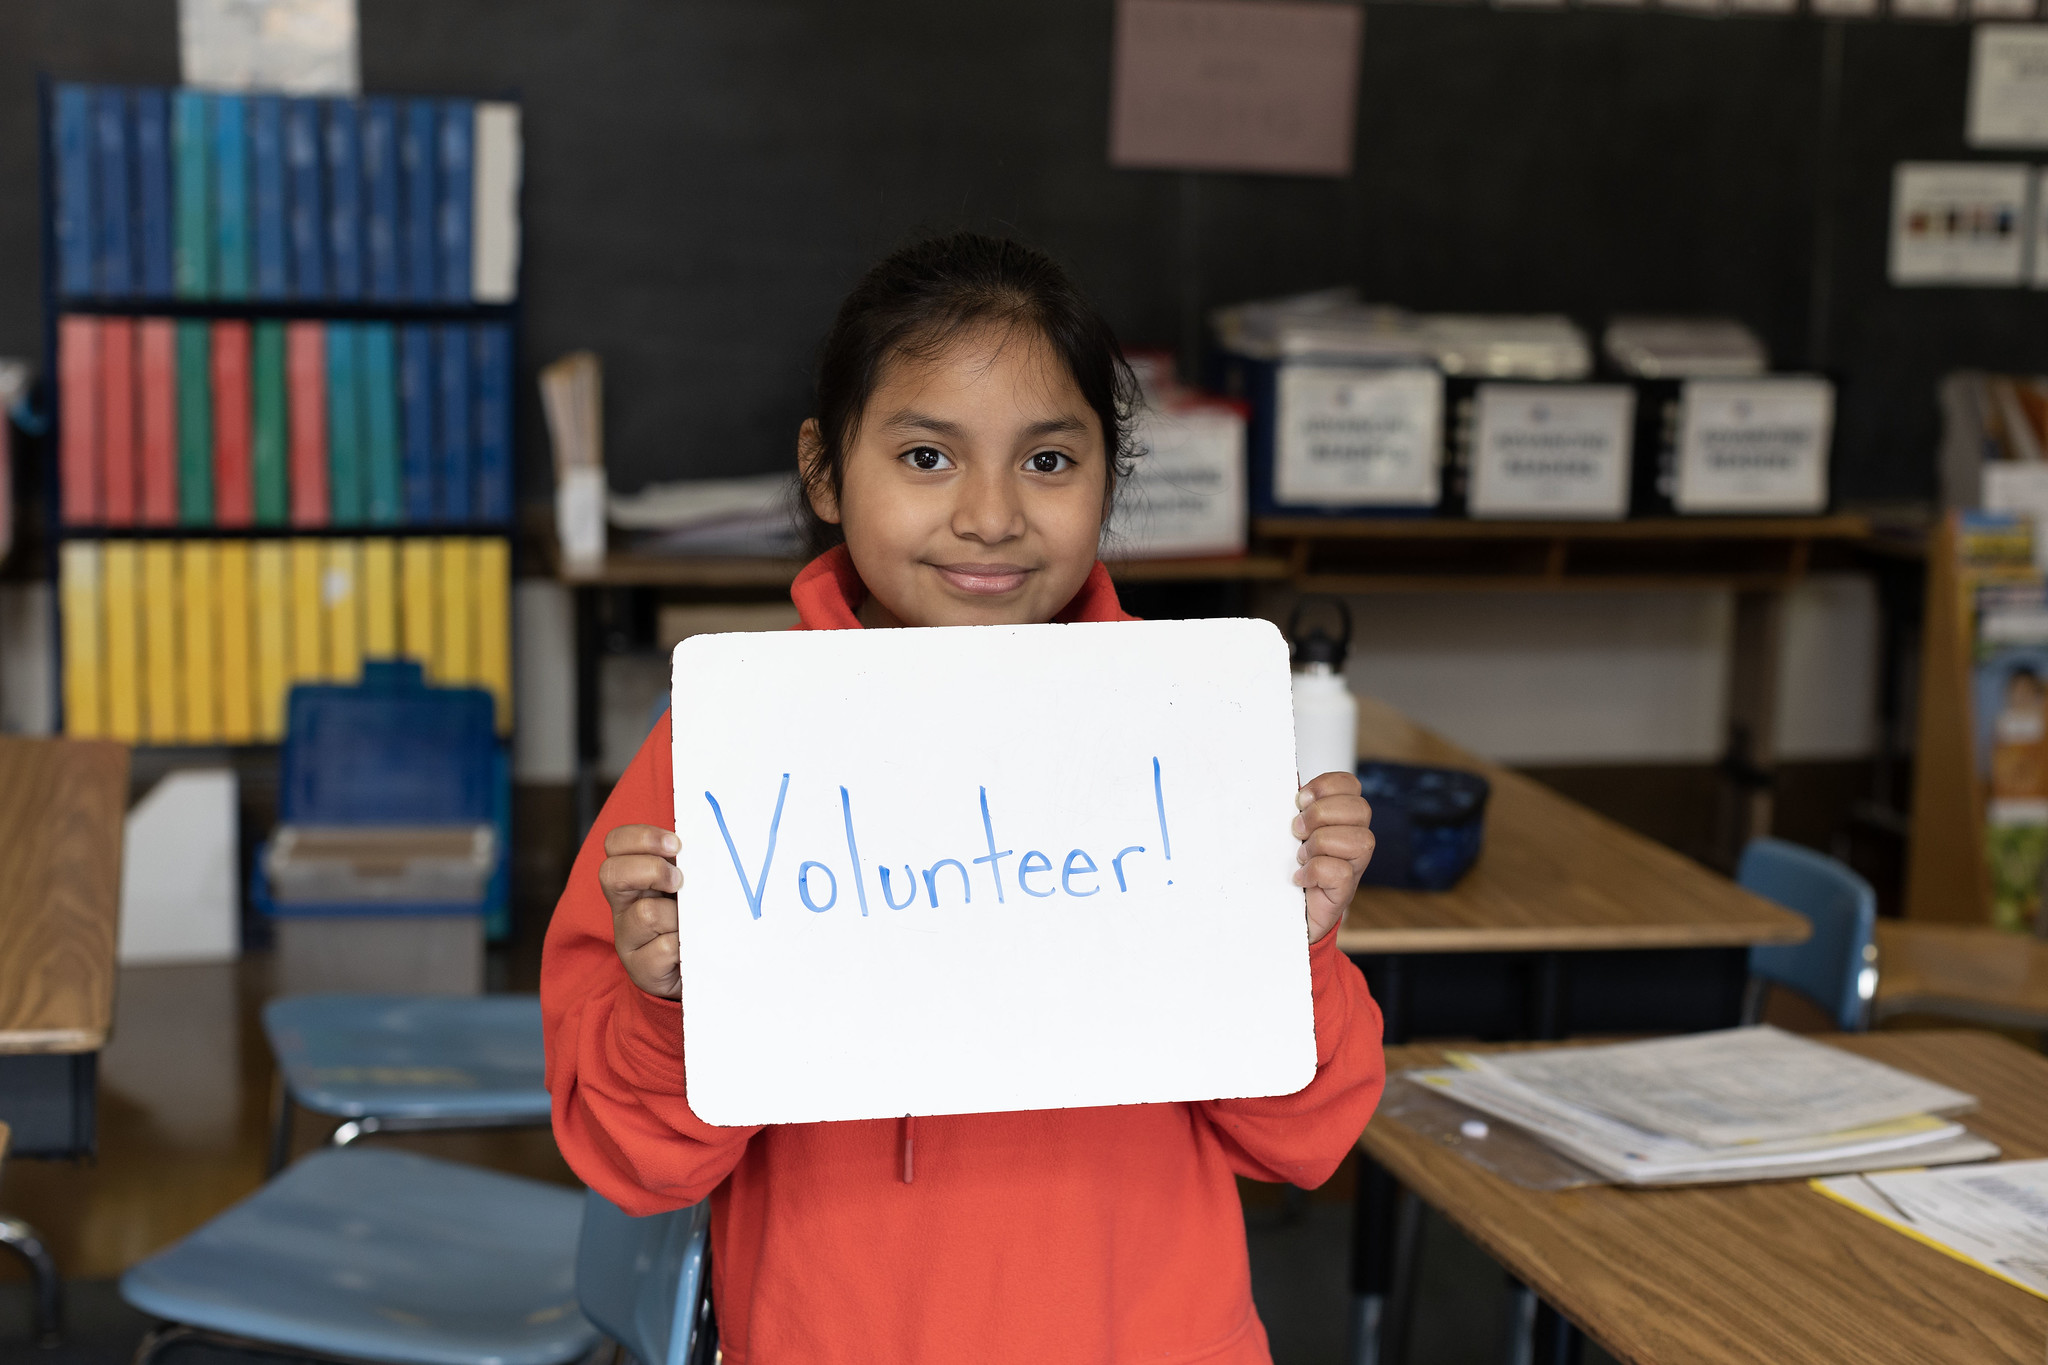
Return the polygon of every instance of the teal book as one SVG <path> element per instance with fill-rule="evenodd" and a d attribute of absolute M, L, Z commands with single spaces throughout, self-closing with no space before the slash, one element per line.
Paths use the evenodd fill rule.
<path fill-rule="evenodd" d="M 172 102 L 173 126 L 172 130 L 174 219 L 173 234 L 174 288 L 177 298 L 209 298 L 213 291 L 212 259 L 209 97 L 197 90 L 181 89 L 174 92 Z"/>
<path fill-rule="evenodd" d="M 177 428 L 179 521 L 187 526 L 209 526 L 215 519 L 210 324 L 203 320 L 184 319 L 177 322 Z"/>
<path fill-rule="evenodd" d="M 286 352 L 285 323 L 275 320 L 256 321 L 253 328 L 252 387 L 252 445 L 251 468 L 254 522 L 259 525 L 285 525 L 288 516 L 286 378 Z"/>
<path fill-rule="evenodd" d="M 214 172 L 215 184 L 216 294 L 223 299 L 244 299 L 251 294 L 252 268 L 249 173 L 245 102 L 239 94 L 220 94 L 213 96 Z"/>
<path fill-rule="evenodd" d="M 359 378 L 357 325 L 344 322 L 327 323 L 325 340 L 330 500 L 330 522 L 337 526 L 358 526 L 367 523 L 363 471 L 362 401 Z"/>
<path fill-rule="evenodd" d="M 364 415 L 365 474 L 368 522 L 380 525 L 396 524 L 401 520 L 402 500 L 401 453 L 397 357 L 393 325 L 386 323 L 372 323 L 359 326 L 359 369 Z"/>

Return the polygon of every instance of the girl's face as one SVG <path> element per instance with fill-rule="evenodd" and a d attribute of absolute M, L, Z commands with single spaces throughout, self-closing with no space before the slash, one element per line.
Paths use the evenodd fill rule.
<path fill-rule="evenodd" d="M 859 617 L 869 627 L 1044 623 L 1077 593 L 1095 562 L 1108 477 L 1108 455 L 1099 422 L 1059 357 L 1033 329 L 1019 327 L 965 332 L 929 359 L 898 359 L 886 367 L 846 451 L 839 495 L 824 487 L 811 495 L 820 517 L 841 527 L 855 568 L 871 594 Z M 818 448 L 816 427 L 807 422 L 802 436 L 806 458 Z"/>

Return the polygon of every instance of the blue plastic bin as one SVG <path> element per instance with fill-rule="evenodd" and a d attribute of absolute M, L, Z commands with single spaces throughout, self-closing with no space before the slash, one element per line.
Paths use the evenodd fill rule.
<path fill-rule="evenodd" d="M 500 854 L 483 901 L 473 907 L 445 904 L 321 904 L 317 910 L 275 903 L 264 870 L 266 847 L 258 850 L 251 885 L 252 899 L 267 916 L 481 913 L 488 938 L 501 939 L 509 930 L 510 773 L 507 755 L 495 732 L 494 699 L 483 689 L 428 686 L 416 661 L 366 661 L 359 685 L 297 685 L 290 694 L 279 790 L 279 820 L 287 824 L 386 825 L 491 822 L 497 829 Z"/>

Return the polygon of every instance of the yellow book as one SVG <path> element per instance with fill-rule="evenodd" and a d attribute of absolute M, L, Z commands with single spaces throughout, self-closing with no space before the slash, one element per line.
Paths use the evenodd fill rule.
<path fill-rule="evenodd" d="M 257 739 L 250 583 L 250 544 L 239 541 L 223 541 L 218 547 L 218 612 L 221 738 L 229 744 L 247 744 Z"/>
<path fill-rule="evenodd" d="M 413 538 L 402 541 L 400 549 L 400 566 L 402 603 L 401 640 L 403 655 L 421 663 L 431 684 L 443 680 L 437 671 L 436 634 L 436 564 L 435 543 L 429 539 Z"/>
<path fill-rule="evenodd" d="M 361 541 L 361 591 L 363 599 L 363 625 L 362 650 L 366 658 L 385 659 L 397 657 L 399 653 L 399 607 L 396 545 L 390 538 L 377 537 Z"/>
<path fill-rule="evenodd" d="M 76 737 L 98 737 L 106 734 L 101 571 L 102 555 L 99 542 L 73 540 L 63 542 L 59 558 L 61 635 L 64 658 L 63 676 L 64 734 Z"/>
<path fill-rule="evenodd" d="M 440 613 L 434 681 L 446 685 L 472 685 L 477 679 L 474 655 L 474 602 L 471 540 L 460 537 L 441 538 L 438 548 Z"/>
<path fill-rule="evenodd" d="M 322 591 L 323 565 L 322 545 L 318 540 L 307 538 L 290 541 L 290 615 L 291 641 L 289 677 L 293 683 L 323 681 L 327 676 L 324 666 Z"/>
<path fill-rule="evenodd" d="M 106 732 L 110 737 L 133 745 L 142 738 L 142 669 L 138 547 L 133 541 L 111 541 L 104 545 L 102 561 L 103 597 L 105 614 Z"/>
<path fill-rule="evenodd" d="M 288 548 L 284 541 L 270 540 L 253 543 L 251 559 L 255 613 L 255 717 L 257 734 L 265 741 L 280 741 L 285 733 L 286 709 L 290 678 L 289 589 Z"/>
<path fill-rule="evenodd" d="M 508 735 L 513 721 L 510 621 L 511 614 L 510 545 L 506 539 L 486 538 L 474 541 L 475 650 L 478 682 L 494 694 L 497 732 Z"/>
<path fill-rule="evenodd" d="M 211 744 L 220 739 L 220 697 L 216 587 L 218 547 L 213 541 L 191 540 L 180 543 L 180 562 L 183 656 L 181 741 L 190 744 Z"/>
<path fill-rule="evenodd" d="M 326 543 L 326 567 L 322 599 L 328 645 L 328 676 L 333 681 L 351 684 L 360 681 L 363 652 L 363 605 L 360 585 L 359 542 L 352 540 L 333 540 Z"/>
<path fill-rule="evenodd" d="M 143 731 L 146 739 L 153 744 L 177 744 L 182 732 L 179 659 L 181 642 L 176 543 L 152 539 L 141 545 L 143 621 Z"/>

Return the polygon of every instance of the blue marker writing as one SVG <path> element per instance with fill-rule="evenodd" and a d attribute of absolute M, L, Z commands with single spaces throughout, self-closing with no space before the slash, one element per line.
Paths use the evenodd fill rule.
<path fill-rule="evenodd" d="M 758 881 L 749 886 L 737 849 L 717 801 L 708 789 L 704 794 L 712 809 L 755 921 L 761 917 L 762 900 L 768 875 L 773 860 L 780 820 L 789 783 L 789 773 L 783 773 L 768 838 L 767 848 Z"/>
<path fill-rule="evenodd" d="M 850 809 L 850 797 L 846 787 L 840 786 L 845 831 L 849 855 L 852 862 L 862 918 L 868 916 L 868 906 L 864 885 L 864 874 L 856 843 Z"/>
<path fill-rule="evenodd" d="M 971 860 L 974 864 L 989 863 L 991 867 L 999 904 L 1005 900 L 1000 869 L 1000 858 L 1013 855 L 1014 850 L 997 851 L 993 834 L 986 787 L 980 789 L 980 811 L 987 842 L 988 854 L 984 857 L 977 857 Z"/>
<path fill-rule="evenodd" d="M 1155 794 L 1155 803 L 1161 835 L 1164 858 L 1170 861 L 1172 856 L 1166 818 L 1164 810 L 1160 760 L 1155 756 L 1152 762 Z"/>

